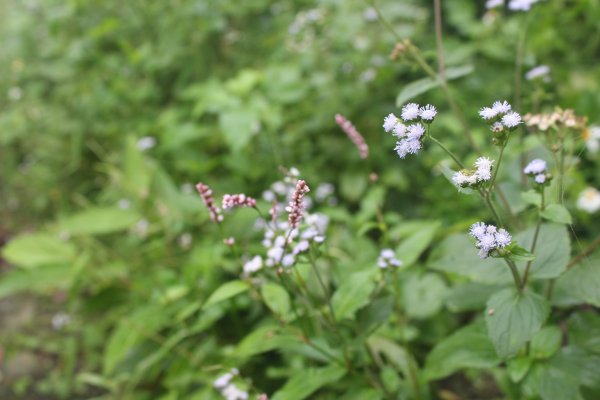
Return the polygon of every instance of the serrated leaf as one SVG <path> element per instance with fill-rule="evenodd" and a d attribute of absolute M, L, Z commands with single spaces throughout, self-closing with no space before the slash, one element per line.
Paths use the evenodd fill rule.
<path fill-rule="evenodd" d="M 535 334 L 531 342 L 530 353 L 533 358 L 544 359 L 549 358 L 557 352 L 561 346 L 562 336 L 560 329 L 556 326 L 547 326 Z"/>
<path fill-rule="evenodd" d="M 2 256 L 9 262 L 21 267 L 29 268 L 33 268 L 45 265 L 63 263 L 71 263 L 76 256 L 77 250 L 72 243 L 60 239 L 54 235 L 39 233 L 18 236 L 10 241 L 6 245 L 2 250 Z"/>
<path fill-rule="evenodd" d="M 268 307 L 276 314 L 281 318 L 286 318 L 290 310 L 290 299 L 289 295 L 285 289 L 279 285 L 272 283 L 265 283 L 261 288 L 261 294 L 263 299 Z"/>
<path fill-rule="evenodd" d="M 225 283 L 214 291 L 209 297 L 204 304 L 203 307 L 204 308 L 222 301 L 226 300 L 244 292 L 249 289 L 249 285 L 247 282 L 239 280 L 236 280 Z"/>
<path fill-rule="evenodd" d="M 544 209 L 540 214 L 543 218 L 553 222 L 564 224 L 571 224 L 572 220 L 571 216 L 568 210 L 563 206 L 559 204 L 551 204 Z"/>
<path fill-rule="evenodd" d="M 354 274 L 343 283 L 334 294 L 332 298 L 332 305 L 334 309 L 336 319 L 341 320 L 347 318 L 353 318 L 354 313 L 369 302 L 370 295 L 375 288 L 375 284 L 371 278 L 371 272 L 366 273 L 363 272 Z"/>
<path fill-rule="evenodd" d="M 569 342 L 583 349 L 600 355 L 600 315 L 594 311 L 580 311 L 574 314 L 569 318 L 568 322 Z"/>
<path fill-rule="evenodd" d="M 567 294 L 572 297 L 581 301 L 595 306 L 600 307 L 600 257 L 594 257 L 588 260 L 583 260 L 568 271 L 557 280 L 556 286 L 556 290 Z"/>
<path fill-rule="evenodd" d="M 488 302 L 485 317 L 489 335 L 499 356 L 505 358 L 515 355 L 523 345 L 531 339 L 535 333 L 540 330 L 549 313 L 549 305 L 542 296 L 530 291 L 520 293 L 513 288 L 507 288 L 493 295 Z"/>
<path fill-rule="evenodd" d="M 532 262 L 529 276 L 531 280 L 556 278 L 564 272 L 569 261 L 571 249 L 568 231 L 565 226 L 556 224 L 542 224 L 538 237 L 536 248 L 534 252 L 536 259 Z M 535 234 L 535 227 L 531 228 L 514 236 L 514 241 L 526 249 L 530 249 L 532 245 Z M 522 262 L 518 266 L 522 274 L 526 263 Z"/>
<path fill-rule="evenodd" d="M 501 362 L 500 361 L 490 340 L 483 324 L 472 324 L 457 331 L 450 336 L 441 340 L 428 355 L 426 361 L 424 371 L 428 379 L 439 379 L 447 376 L 466 368 L 474 368 L 483 369 L 492 368 Z"/>
<path fill-rule="evenodd" d="M 345 368 L 337 365 L 332 365 L 324 368 L 312 368 L 304 369 L 295 373 L 291 379 L 287 381 L 285 385 L 273 395 L 272 400 L 301 400 L 307 398 L 318 389 L 326 385 L 340 380 L 347 372 Z"/>

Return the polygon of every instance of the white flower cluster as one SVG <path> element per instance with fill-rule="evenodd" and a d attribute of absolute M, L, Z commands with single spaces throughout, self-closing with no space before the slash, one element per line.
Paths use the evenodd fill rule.
<path fill-rule="evenodd" d="M 496 249 L 505 247 L 511 244 L 512 238 L 510 234 L 503 228 L 499 229 L 493 225 L 487 225 L 482 222 L 477 222 L 471 226 L 469 234 L 477 240 L 476 246 L 479 250 L 479 257 L 483 259 L 488 258 L 491 252 Z"/>
<path fill-rule="evenodd" d="M 474 186 L 483 182 L 491 181 L 492 176 L 492 172 L 494 160 L 491 160 L 486 157 L 479 157 L 474 164 L 475 169 L 469 170 L 465 169 L 457 172 L 452 176 L 452 180 L 456 186 L 463 187 Z"/>
<path fill-rule="evenodd" d="M 249 394 L 247 392 L 240 389 L 234 384 L 233 385 L 232 381 L 235 377 L 239 375 L 239 371 L 235 367 L 228 372 L 218 377 L 213 383 L 213 387 L 219 391 L 223 397 L 227 400 L 246 400 L 249 398 Z"/>
<path fill-rule="evenodd" d="M 422 107 L 415 103 L 410 103 L 403 107 L 401 113 L 401 120 L 392 113 L 385 117 L 383 127 L 386 132 L 391 132 L 398 140 L 394 149 L 400 158 L 404 158 L 409 154 L 417 154 L 422 147 L 422 140 L 426 130 L 423 123 L 429 124 L 434 120 L 437 114 L 436 108 L 429 104 Z"/>
<path fill-rule="evenodd" d="M 543 184 L 547 181 L 549 177 L 547 173 L 547 164 L 545 160 L 539 159 L 534 159 L 524 168 L 523 172 L 527 175 L 533 176 L 536 183 Z"/>
<path fill-rule="evenodd" d="M 400 267 L 403 263 L 397 259 L 394 251 L 390 249 L 383 249 L 380 253 L 377 263 L 379 267 L 383 269 L 387 268 L 391 266 L 396 267 Z"/>
<path fill-rule="evenodd" d="M 540 0 L 510 0 L 508 4 L 508 9 L 515 11 L 526 11 L 530 10 L 531 6 Z M 503 6 L 504 4 L 504 0 L 488 0 L 485 5 L 486 9 L 491 9 Z"/>
<path fill-rule="evenodd" d="M 479 112 L 480 117 L 492 124 L 491 127 L 492 131 L 496 133 L 504 130 L 504 128 L 512 129 L 517 127 L 522 121 L 520 114 L 513 111 L 511 105 L 506 101 L 497 101 L 493 103 L 492 107 L 483 107 Z"/>
<path fill-rule="evenodd" d="M 600 191 L 592 187 L 587 187 L 581 192 L 579 196 L 576 204 L 578 208 L 588 213 L 594 213 L 600 210 Z"/>
<path fill-rule="evenodd" d="M 593 125 L 588 128 L 584 130 L 583 138 L 584 138 L 587 150 L 590 154 L 595 155 L 600 148 L 600 126 Z"/>

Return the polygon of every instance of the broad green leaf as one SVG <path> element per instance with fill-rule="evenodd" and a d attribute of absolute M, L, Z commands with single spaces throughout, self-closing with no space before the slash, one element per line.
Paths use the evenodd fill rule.
<path fill-rule="evenodd" d="M 75 277 L 75 270 L 72 265 L 62 264 L 47 265 L 42 268 L 32 269 L 13 269 L 3 274 L 0 278 L 0 299 L 19 292 L 27 292 L 42 293 L 53 290 L 60 289 L 64 290 L 70 287 Z"/>
<path fill-rule="evenodd" d="M 467 311 L 478 311 L 484 308 L 487 301 L 491 295 L 497 292 L 501 287 L 497 285 L 490 285 L 473 282 L 468 282 L 463 284 L 457 284 L 452 287 L 446 297 L 446 305 L 449 310 L 456 313 Z"/>
<path fill-rule="evenodd" d="M 563 206 L 559 204 L 551 204 L 544 209 L 540 214 L 543 218 L 553 222 L 564 224 L 571 224 L 572 220 L 571 216 L 568 210 Z"/>
<path fill-rule="evenodd" d="M 600 308 L 600 257 L 596 256 L 587 260 L 583 260 L 569 270 L 557 280 L 555 291 L 565 293 L 572 297 L 581 301 L 595 306 Z"/>
<path fill-rule="evenodd" d="M 337 365 L 333 365 L 323 368 L 312 368 L 304 369 L 294 373 L 291 379 L 287 381 L 285 385 L 273 395 L 272 400 L 301 400 L 307 398 L 318 389 L 328 384 L 336 382 L 342 378 L 347 372 L 345 368 Z"/>
<path fill-rule="evenodd" d="M 536 333 L 533 337 L 531 342 L 530 353 L 533 358 L 544 359 L 549 358 L 557 352 L 561 345 L 562 337 L 560 329 L 556 326 L 547 326 Z"/>
<path fill-rule="evenodd" d="M 522 200 L 527 203 L 535 206 L 539 208 L 541 207 L 541 194 L 533 190 L 528 190 L 530 191 L 523 192 L 521 195 Z"/>
<path fill-rule="evenodd" d="M 569 261 L 571 249 L 568 232 L 565 226 L 557 224 L 542 224 L 538 237 L 537 244 L 534 252 L 536 259 L 532 262 L 529 275 L 531 279 L 548 279 L 558 277 L 564 272 Z M 533 227 L 514 236 L 514 241 L 526 249 L 531 249 L 535 233 L 535 228 Z M 526 262 L 523 262 L 518 265 L 522 274 L 524 270 Z"/>
<path fill-rule="evenodd" d="M 209 297 L 204 304 L 203 307 L 204 308 L 217 303 L 228 299 L 249 290 L 249 285 L 247 282 L 239 280 L 235 280 L 226 283 L 221 286 L 214 291 Z"/>
<path fill-rule="evenodd" d="M 400 93 L 398 95 L 396 99 L 396 106 L 399 107 L 403 106 L 405 103 L 426 92 L 441 85 L 439 81 L 429 77 L 427 77 L 414 81 L 409 84 L 404 86 Z"/>
<path fill-rule="evenodd" d="M 272 283 L 265 283 L 261 288 L 261 294 L 263 299 L 268 307 L 276 314 L 281 318 L 286 318 L 290 310 L 290 299 L 289 295 L 285 289 L 279 285 Z"/>
<path fill-rule="evenodd" d="M 508 360 L 507 365 L 507 371 L 511 380 L 516 383 L 520 382 L 528 373 L 532 365 L 532 359 L 528 357 L 521 356 L 511 360 Z"/>
<path fill-rule="evenodd" d="M 499 356 L 505 358 L 515 355 L 523 345 L 530 340 L 541 328 L 549 313 L 549 304 L 539 295 L 530 291 L 518 292 L 513 288 L 507 288 L 493 295 L 488 302 L 485 317 L 489 335 Z"/>
<path fill-rule="evenodd" d="M 56 235 L 52 235 L 43 233 L 36 233 L 18 236 L 10 241 L 2 250 L 2 256 L 9 262 L 21 267 L 32 268 L 50 264 L 69 263 L 73 261 L 76 255 L 77 249 L 73 244 L 68 241 L 59 239 Z"/>
<path fill-rule="evenodd" d="M 249 142 L 251 138 L 258 130 L 260 122 L 254 112 L 244 108 L 243 108 L 222 112 L 219 116 L 219 125 L 224 135 L 226 143 L 234 153 L 237 153 L 243 149 Z"/>
<path fill-rule="evenodd" d="M 74 235 L 84 234 L 88 234 L 92 235 L 113 233 L 127 229 L 134 225 L 141 217 L 135 210 L 122 210 L 116 207 L 93 207 L 76 214 L 67 217 L 59 221 L 58 228 L 60 231 L 64 231 Z"/>
<path fill-rule="evenodd" d="M 594 311 L 579 311 L 571 316 L 568 321 L 569 342 L 588 351 L 600 355 L 600 315 Z"/>
<path fill-rule="evenodd" d="M 414 274 L 403 281 L 403 288 L 402 292 L 403 302 L 406 308 L 406 314 L 414 318 L 423 319 L 435 315 L 442 307 L 444 303 L 447 290 L 446 284 L 439 275 L 432 273 L 428 273 L 421 276 Z"/>
<path fill-rule="evenodd" d="M 393 312 L 394 300 L 392 296 L 379 298 L 370 302 L 368 306 L 360 310 L 357 315 L 357 326 L 360 330 L 361 334 L 367 335 L 371 333 L 387 321 L 389 317 Z"/>
<path fill-rule="evenodd" d="M 435 246 L 428 264 L 432 269 L 466 277 L 476 282 L 490 284 L 510 283 L 512 279 L 511 273 L 504 260 L 496 258 L 480 259 L 477 253 L 477 249 L 466 233 L 451 235 Z"/>
<path fill-rule="evenodd" d="M 343 283 L 341 285 L 334 294 L 332 298 L 332 303 L 335 313 L 336 320 L 341 320 L 347 318 L 353 318 L 354 313 L 359 309 L 368 304 L 370 295 L 375 288 L 375 284 L 371 278 L 372 274 L 368 271 L 354 274 Z"/>
<path fill-rule="evenodd" d="M 530 252 L 526 249 L 520 246 L 516 245 L 511 245 L 509 250 L 510 252 L 508 258 L 515 262 L 524 261 L 532 261 L 536 258 L 534 254 Z"/>
<path fill-rule="evenodd" d="M 398 257 L 403 263 L 402 267 L 407 267 L 413 264 L 428 247 L 431 243 L 440 225 L 439 221 L 438 222 L 424 223 L 422 227 L 410 236 L 404 240 L 402 242 L 396 249 L 396 253 Z"/>
<path fill-rule="evenodd" d="M 433 380 L 445 377 L 463 369 L 470 368 L 487 369 L 492 368 L 501 362 L 497 355 L 483 324 L 477 323 L 462 328 L 448 337 L 441 340 L 427 356 L 424 372 L 429 380 Z"/>

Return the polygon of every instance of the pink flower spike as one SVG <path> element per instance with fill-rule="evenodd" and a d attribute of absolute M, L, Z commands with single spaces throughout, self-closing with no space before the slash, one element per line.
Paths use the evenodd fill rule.
<path fill-rule="evenodd" d="M 235 195 L 224 194 L 222 201 L 222 205 L 223 209 L 230 209 L 236 207 L 256 207 L 256 201 L 255 199 L 244 194 L 233 194 Z"/>
<path fill-rule="evenodd" d="M 296 186 L 289 204 L 286 210 L 289 214 L 288 218 L 290 225 L 290 230 L 297 228 L 302 219 L 303 213 L 303 199 L 304 195 L 310 191 L 309 187 L 304 180 L 298 180 Z"/>
<path fill-rule="evenodd" d="M 352 123 L 341 114 L 336 114 L 335 117 L 336 122 L 346 134 L 353 143 L 354 143 L 358 150 L 361 158 L 364 159 L 368 158 L 369 153 L 369 149 L 362 135 L 358 131 Z"/>
<path fill-rule="evenodd" d="M 210 218 L 216 223 L 222 222 L 223 217 L 219 208 L 215 206 L 214 200 L 212 195 L 212 191 L 209 186 L 201 182 L 196 185 L 196 188 L 204 202 L 210 214 Z"/>

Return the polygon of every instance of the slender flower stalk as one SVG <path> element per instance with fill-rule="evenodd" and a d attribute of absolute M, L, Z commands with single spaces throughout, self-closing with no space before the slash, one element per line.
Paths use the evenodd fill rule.
<path fill-rule="evenodd" d="M 354 143 L 359 152 L 360 158 L 364 159 L 368 158 L 369 154 L 369 150 L 368 146 L 365 141 L 364 138 L 351 122 L 342 115 L 340 114 L 336 114 L 335 117 L 336 122 L 346 134 L 350 140 Z"/>
<path fill-rule="evenodd" d="M 304 180 L 298 180 L 296 186 L 289 204 L 286 210 L 289 214 L 288 219 L 290 226 L 290 231 L 298 227 L 302 219 L 303 213 L 303 199 L 304 195 L 310 191 L 309 187 Z"/>
<path fill-rule="evenodd" d="M 210 213 L 210 217 L 214 222 L 218 224 L 223 220 L 223 216 L 221 213 L 220 209 L 216 206 L 214 201 L 212 189 L 207 185 L 201 182 L 196 185 L 196 188 Z"/>

